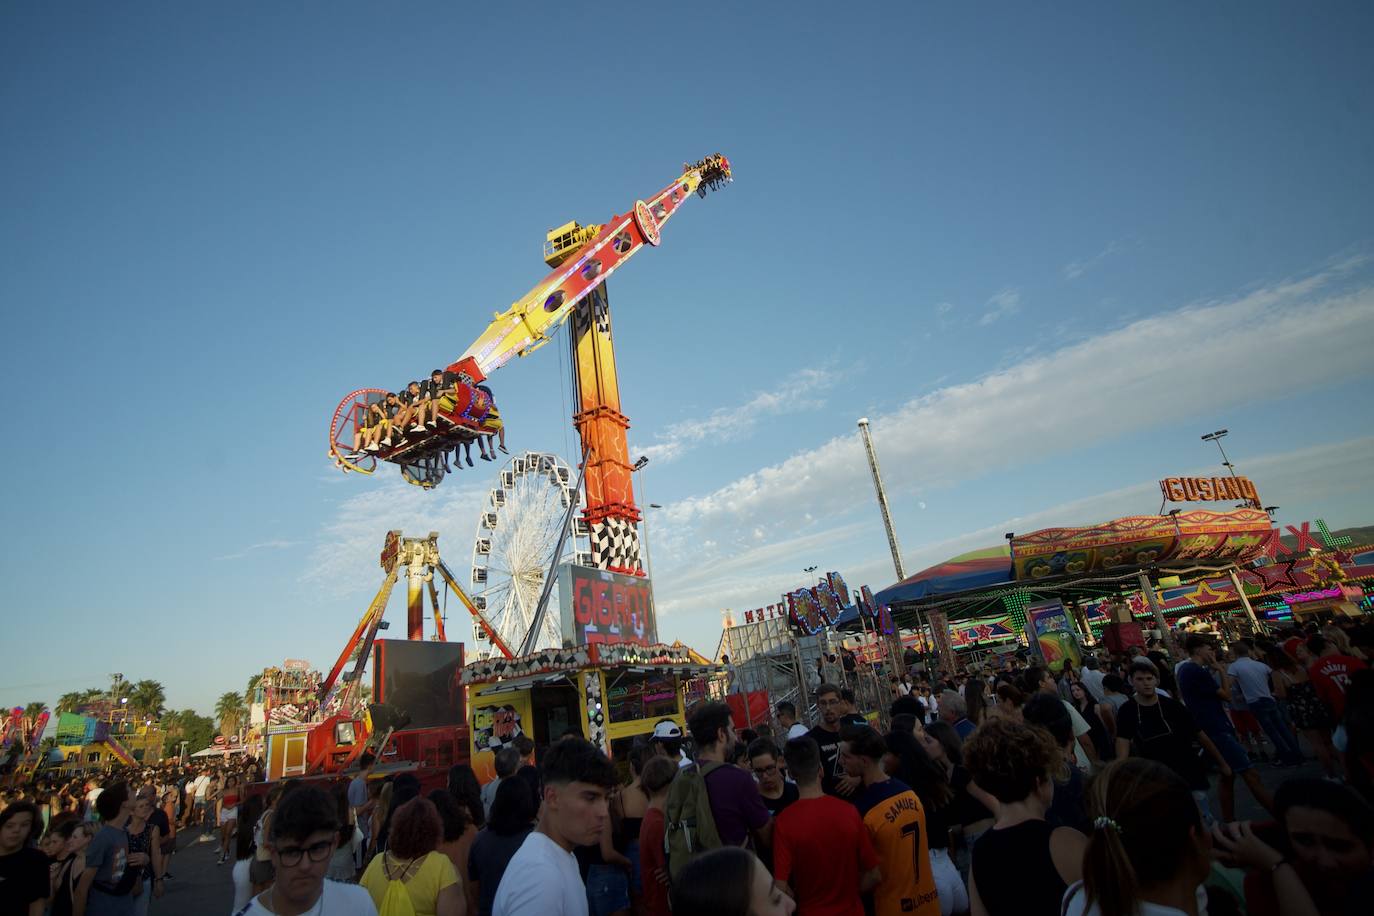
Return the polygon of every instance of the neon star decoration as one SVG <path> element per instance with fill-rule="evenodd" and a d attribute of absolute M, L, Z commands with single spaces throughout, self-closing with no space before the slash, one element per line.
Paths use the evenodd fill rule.
<path fill-rule="evenodd" d="M 1229 583 L 1225 585 L 1220 589 L 1214 588 L 1211 581 L 1202 581 L 1198 588 L 1185 596 L 1185 600 L 1194 607 L 1229 599 L 1231 597 Z"/>

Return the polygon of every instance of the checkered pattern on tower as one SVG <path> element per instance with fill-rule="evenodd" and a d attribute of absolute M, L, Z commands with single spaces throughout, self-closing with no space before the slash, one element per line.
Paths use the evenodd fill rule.
<path fill-rule="evenodd" d="M 609 517 L 590 526 L 590 545 L 595 567 L 603 569 L 612 568 L 642 570 L 637 524 L 627 518 Z"/>

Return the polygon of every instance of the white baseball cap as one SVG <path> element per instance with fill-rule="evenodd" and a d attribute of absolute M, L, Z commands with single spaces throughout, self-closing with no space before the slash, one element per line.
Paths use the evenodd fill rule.
<path fill-rule="evenodd" d="M 666 719 L 658 722 L 655 726 L 650 740 L 670 740 L 681 739 L 683 735 L 682 729 L 675 722 L 670 719 Z"/>

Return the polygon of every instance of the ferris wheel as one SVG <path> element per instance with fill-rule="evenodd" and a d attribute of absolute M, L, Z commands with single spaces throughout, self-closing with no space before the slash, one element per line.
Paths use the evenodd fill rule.
<path fill-rule="evenodd" d="M 478 521 L 474 541 L 471 577 L 473 602 L 509 646 L 516 648 L 523 642 L 532 624 L 569 510 L 579 499 L 570 466 L 555 454 L 528 452 L 511 458 L 502 469 Z M 557 561 L 591 565 L 587 522 L 575 516 Z M 562 647 L 559 597 L 555 586 L 534 649 Z M 490 656 L 493 645 L 480 626 L 474 625 L 474 644 L 478 658 Z"/>

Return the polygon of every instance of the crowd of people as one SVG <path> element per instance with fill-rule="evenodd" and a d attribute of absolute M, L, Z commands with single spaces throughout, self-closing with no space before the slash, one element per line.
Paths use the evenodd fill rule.
<path fill-rule="evenodd" d="M 410 382 L 399 392 L 391 392 L 367 406 L 355 429 L 351 452 L 344 456 L 350 462 L 401 444 L 409 436 L 427 436 L 442 426 L 453 426 L 454 422 L 448 416 L 460 398 L 459 385 L 472 383 L 466 375 L 435 368 L 427 380 Z M 484 384 L 472 386 L 486 395 L 491 404 L 475 439 L 481 459 L 494 460 L 498 449 L 507 454 L 504 427 L 490 387 Z M 460 467 L 465 458 L 468 466 L 473 466 L 472 450 L 473 438 L 468 438 L 452 448 L 453 466 Z M 445 472 L 449 472 L 448 453 L 445 449 L 434 454 L 442 462 Z"/>
<path fill-rule="evenodd" d="M 733 180 L 731 176 L 730 160 L 719 153 L 699 159 L 696 163 L 684 163 L 683 168 L 684 173 L 695 170 L 701 174 L 701 185 L 698 189 L 698 195 L 704 198 L 708 188 L 713 191 L 717 190 Z"/>
<path fill-rule="evenodd" d="M 378 774 L 369 755 L 346 783 L 288 779 L 248 792 L 260 776 L 254 761 L 198 768 L 173 765 L 130 771 L 103 783 L 35 781 L 0 795 L 0 915 L 154 913 L 174 869 L 178 838 L 217 843 L 237 914 L 351 914 L 685 916 L 1089 914 L 1100 916 L 1365 913 L 1374 888 L 1374 670 L 1367 668 L 1368 632 L 1330 627 L 1220 645 L 1209 636 L 1189 635 L 1175 654 L 1159 643 L 1123 655 L 1093 654 L 1054 673 L 1021 657 L 956 673 L 913 671 L 896 676 L 890 709 L 861 709 L 847 687 L 822 682 L 812 693 L 816 720 L 808 727 L 792 703 L 779 703 L 768 729 L 737 729 L 728 704 L 704 701 L 690 711 L 687 729 L 664 719 L 617 763 L 574 732 L 538 750 L 526 736 L 494 755 L 496 779 L 482 787 L 466 763 L 451 768 L 446 786 L 426 793 L 413 773 Z M 1258 818 L 1236 820 L 1236 778 L 1253 795 Z M 1306 763 L 1309 754 L 1321 776 L 1279 772 Z"/>

